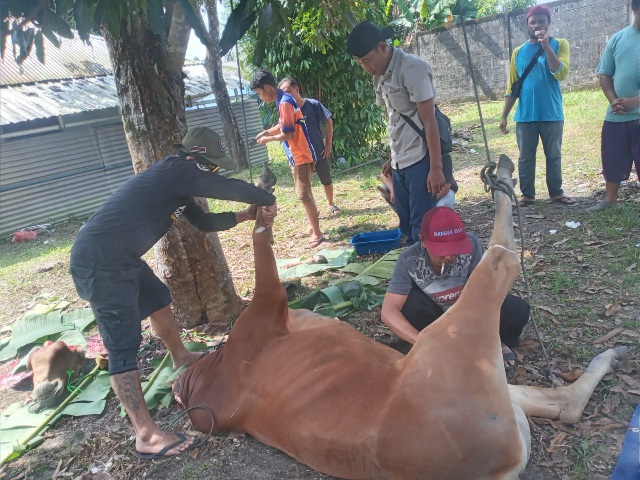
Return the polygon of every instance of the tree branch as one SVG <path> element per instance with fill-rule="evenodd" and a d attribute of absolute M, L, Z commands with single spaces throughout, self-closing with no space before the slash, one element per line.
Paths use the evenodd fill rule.
<path fill-rule="evenodd" d="M 174 74 L 180 74 L 184 65 L 191 28 L 185 18 L 184 12 L 178 3 L 173 2 L 171 13 L 171 20 L 167 37 L 166 52 L 166 67 Z M 169 12 L 169 7 L 166 11 Z"/>

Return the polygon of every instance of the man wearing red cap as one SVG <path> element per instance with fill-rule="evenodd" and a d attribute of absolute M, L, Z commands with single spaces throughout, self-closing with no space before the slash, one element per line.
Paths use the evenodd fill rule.
<path fill-rule="evenodd" d="M 455 211 L 447 207 L 436 207 L 425 214 L 421 223 L 420 242 L 409 247 L 399 256 L 382 305 L 382 321 L 399 337 L 413 345 L 417 339 L 419 332 L 439 318 L 459 297 L 470 275 L 482 257 L 483 249 L 479 239 L 473 234 L 467 233 L 461 219 Z M 515 367 L 515 354 L 510 350 L 518 345 L 520 335 L 529 318 L 529 305 L 521 298 L 508 294 L 501 308 L 500 335 L 503 346 L 503 357 L 509 373 Z"/>
<path fill-rule="evenodd" d="M 546 182 L 550 200 L 563 205 L 575 205 L 576 201 L 565 195 L 562 185 L 561 150 L 564 119 L 560 83 L 569 74 L 569 43 L 564 39 L 550 37 L 548 33 L 551 13 L 547 5 L 536 5 L 527 10 L 526 23 L 529 40 L 513 50 L 503 112 L 499 128 L 504 135 L 508 133 L 507 126 L 508 116 L 517 99 L 519 100 L 515 116 L 517 141 L 520 154 L 518 162 L 519 183 L 522 195 L 518 203 L 522 206 L 533 204 L 535 197 L 535 180 L 536 154 L 539 141 L 541 139 L 546 159 Z"/>

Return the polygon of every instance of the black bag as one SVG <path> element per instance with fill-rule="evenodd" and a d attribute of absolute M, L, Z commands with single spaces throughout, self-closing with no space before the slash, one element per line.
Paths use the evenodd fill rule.
<path fill-rule="evenodd" d="M 451 121 L 444 113 L 442 113 L 436 104 L 435 109 L 435 116 L 439 132 L 441 147 L 441 154 L 443 155 L 452 152 Z M 398 112 L 405 121 L 426 141 L 426 134 L 424 129 L 420 129 L 410 117 L 402 113 Z"/>
<path fill-rule="evenodd" d="M 523 82 L 530 72 L 540 56 L 544 53 L 544 49 L 541 48 L 534 56 L 523 73 L 521 77 L 516 80 L 512 85 L 511 90 L 511 96 L 516 99 L 520 97 Z"/>

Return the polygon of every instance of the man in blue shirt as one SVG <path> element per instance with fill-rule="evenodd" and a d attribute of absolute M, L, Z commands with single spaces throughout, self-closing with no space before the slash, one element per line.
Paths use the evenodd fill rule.
<path fill-rule="evenodd" d="M 332 181 L 330 161 L 331 157 L 333 133 L 333 121 L 331 112 L 319 101 L 311 98 L 303 98 L 300 92 L 300 84 L 295 78 L 286 77 L 279 82 L 279 88 L 293 97 L 304 116 L 308 132 L 316 157 L 315 170 L 323 186 L 330 214 L 337 214 L 341 209 L 334 204 L 334 193 Z M 322 123 L 325 127 L 325 135 L 322 131 Z"/>
<path fill-rule="evenodd" d="M 522 83 L 515 117 L 517 142 L 520 153 L 518 164 L 519 182 L 522 195 L 518 203 L 521 207 L 532 204 L 535 198 L 535 171 L 537 146 L 541 138 L 546 158 L 546 182 L 550 200 L 565 205 L 575 205 L 576 201 L 565 195 L 562 186 L 561 153 L 563 126 L 564 121 L 560 83 L 569 74 L 569 45 L 566 39 L 551 38 L 547 32 L 550 22 L 550 11 L 546 5 L 537 5 L 530 8 L 526 16 L 527 29 L 529 40 L 514 50 L 511 60 L 510 73 L 500 127 L 502 134 L 508 134 L 507 126 L 508 116 L 517 99 L 512 93 L 512 86 L 522 75 L 537 53 L 542 49 L 543 51 Z"/>
<path fill-rule="evenodd" d="M 587 209 L 590 212 L 599 212 L 616 206 L 619 187 L 622 180 L 628 180 L 632 165 L 635 161 L 636 173 L 640 175 L 640 4 L 640 0 L 632 0 L 632 8 L 634 15 L 634 23 L 613 35 L 608 42 L 598 67 L 599 81 L 602 90 L 609 102 L 602 130 L 601 143 L 602 172 L 606 181 L 605 199 L 600 203 Z"/>

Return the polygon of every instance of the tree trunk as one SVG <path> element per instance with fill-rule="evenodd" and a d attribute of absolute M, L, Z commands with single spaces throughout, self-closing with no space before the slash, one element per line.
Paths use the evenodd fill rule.
<path fill-rule="evenodd" d="M 219 53 L 219 25 L 217 11 L 217 0 L 205 0 L 205 6 L 207 13 L 209 28 L 207 37 L 206 54 L 204 64 L 216 101 L 224 132 L 231 155 L 238 161 L 241 168 L 249 168 L 249 162 L 246 147 L 233 111 L 222 72 L 222 63 Z M 201 18 L 201 23 L 204 30 L 204 23 Z"/>
<path fill-rule="evenodd" d="M 156 161 L 176 152 L 172 145 L 179 142 L 186 131 L 186 118 L 184 108 L 184 85 L 181 72 L 185 49 L 177 46 L 188 41 L 189 27 L 172 22 L 167 43 L 173 50 L 169 52 L 161 43 L 159 36 L 153 32 L 146 17 L 141 13 L 134 16 L 131 25 L 122 24 L 120 37 L 115 38 L 102 28 L 110 54 L 122 111 L 124 128 L 135 172 L 140 172 Z M 158 269 L 171 290 L 175 317 L 181 326 L 191 327 L 207 321 L 220 327 L 228 327 L 230 320 L 239 314 L 242 307 L 240 299 L 235 291 L 229 270 L 217 234 L 202 234 L 184 220 L 179 220 L 165 237 L 154 247 Z M 174 16 L 179 18 L 182 12 L 174 7 Z M 208 211 L 206 201 L 200 200 L 200 205 Z M 175 55 L 182 55 L 181 60 L 176 60 Z"/>

